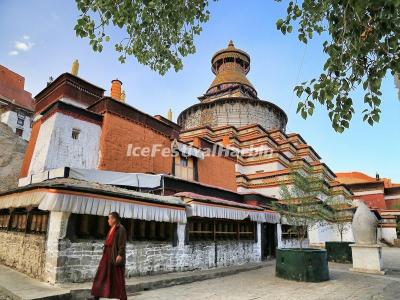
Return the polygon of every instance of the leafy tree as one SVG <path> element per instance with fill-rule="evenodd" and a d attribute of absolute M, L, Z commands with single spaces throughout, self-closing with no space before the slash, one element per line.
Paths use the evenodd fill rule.
<path fill-rule="evenodd" d="M 326 33 L 327 38 L 323 43 L 323 50 L 328 56 L 323 68 L 323 72 L 316 78 L 295 87 L 295 91 L 300 100 L 296 111 L 305 119 L 313 114 L 316 102 L 326 106 L 333 128 L 338 132 L 342 132 L 348 127 L 355 112 L 352 92 L 359 86 L 364 89 L 364 120 L 371 125 L 380 121 L 381 81 L 389 70 L 392 75 L 400 74 L 400 49 L 399 45 L 400 31 L 400 0 L 303 0 L 301 3 L 290 1 L 287 8 L 287 16 L 276 23 L 278 29 L 284 34 L 291 33 L 296 25 L 299 40 L 305 44 L 316 34 Z M 80 37 L 89 39 L 93 50 L 101 52 L 103 48 L 103 42 L 111 39 L 105 32 L 109 25 L 120 28 L 127 35 L 115 45 L 115 51 L 120 52 L 119 61 L 124 62 L 127 56 L 132 55 L 141 63 L 164 75 L 172 66 L 177 71 L 183 68 L 182 58 L 195 52 L 194 37 L 200 34 L 203 24 L 209 20 L 208 4 L 212 0 L 189 0 L 185 1 L 167 0 L 75 0 L 80 14 L 75 29 L 76 34 Z"/>
<path fill-rule="evenodd" d="M 125 31 L 126 36 L 115 45 L 115 50 L 120 53 L 119 60 L 124 63 L 128 55 L 134 55 L 140 63 L 146 65 L 163 75 L 172 67 L 177 71 L 183 68 L 182 57 L 195 53 L 194 37 L 200 34 L 202 29 L 201 25 L 209 20 L 208 0 L 193 0 L 187 1 L 165 0 L 75 0 L 80 14 L 74 29 L 78 37 L 88 38 L 94 51 L 101 52 L 103 48 L 103 41 L 110 42 L 110 36 L 106 34 L 106 29 L 110 24 Z"/>
<path fill-rule="evenodd" d="M 293 226 L 292 230 L 299 237 L 300 247 L 302 250 L 303 244 L 307 234 L 307 231 L 313 227 L 317 227 L 323 223 L 328 213 L 322 202 L 319 198 L 324 193 L 326 189 L 324 184 L 324 180 L 317 175 L 313 174 L 311 167 L 305 171 L 303 170 L 290 170 L 289 181 L 292 183 L 280 186 L 280 192 L 281 200 L 277 203 L 273 203 L 273 209 L 280 213 L 284 221 Z"/>
<path fill-rule="evenodd" d="M 327 219 L 329 223 L 331 223 L 340 236 L 340 241 L 343 242 L 343 235 L 349 231 L 350 231 L 351 227 L 352 214 L 349 214 L 349 207 L 351 207 L 350 199 L 341 199 L 337 196 L 336 196 L 331 193 L 329 193 L 328 199 L 325 200 L 325 204 L 331 208 L 329 216 Z"/>
<path fill-rule="evenodd" d="M 286 18 L 278 20 L 276 24 L 278 29 L 284 34 L 292 32 L 294 23 L 298 28 L 298 39 L 306 44 L 316 34 L 328 33 L 328 38 L 323 44 L 323 50 L 328 57 L 324 65 L 323 72 L 317 77 L 294 88 L 298 97 L 302 98 L 297 107 L 297 111 L 305 119 L 313 114 L 316 102 L 326 106 L 333 127 L 338 133 L 349 127 L 349 123 L 355 112 L 351 92 L 360 85 L 364 90 L 364 98 L 365 108 L 363 112 L 365 121 L 372 125 L 380 120 L 381 88 L 381 82 L 389 69 L 392 75 L 398 74 L 400 70 L 400 49 L 399 45 L 400 31 L 400 1 L 396 0 L 304 0 L 301 4 L 291 1 L 288 5 Z"/>

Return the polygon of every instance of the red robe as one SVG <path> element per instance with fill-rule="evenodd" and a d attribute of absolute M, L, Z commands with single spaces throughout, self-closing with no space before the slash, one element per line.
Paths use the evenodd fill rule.
<path fill-rule="evenodd" d="M 128 299 L 127 298 L 125 287 L 125 265 L 116 265 L 112 258 L 112 247 L 115 242 L 114 240 L 118 224 L 110 229 L 104 244 L 104 248 L 102 258 L 101 258 L 97 272 L 95 276 L 91 292 L 92 295 L 96 297 L 107 298 L 114 298 L 124 300 Z"/>

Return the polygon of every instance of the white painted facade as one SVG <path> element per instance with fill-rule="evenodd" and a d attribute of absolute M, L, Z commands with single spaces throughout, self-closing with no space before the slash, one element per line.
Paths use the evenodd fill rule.
<path fill-rule="evenodd" d="M 235 164 L 236 172 L 243 174 L 254 174 L 258 172 L 269 172 L 287 169 L 284 165 L 279 162 L 273 162 L 271 163 L 260 164 L 254 165 L 243 166 L 239 164 Z"/>
<path fill-rule="evenodd" d="M 335 226 L 331 224 L 326 224 L 322 225 L 317 226 L 319 227 L 310 228 L 308 231 L 309 240 L 310 244 L 316 244 L 314 245 L 322 244 L 326 242 L 337 242 L 341 241 L 340 234 Z M 343 242 L 354 242 L 353 231 L 352 233 L 351 222 L 346 224 L 346 229 L 343 235 Z"/>
<path fill-rule="evenodd" d="M 17 112 L 10 110 L 8 110 L 1 114 L 0 119 L 1 122 L 7 124 L 15 133 L 18 129 L 22 130 L 22 134 L 21 138 L 28 141 L 30 139 L 31 131 L 31 126 L 32 118 L 29 116 L 22 114 L 18 114 Z M 23 121 L 23 125 L 18 124 L 18 123 L 19 122 Z M 22 120 L 18 121 L 18 119 Z"/>
<path fill-rule="evenodd" d="M 77 119 L 61 113 L 55 113 L 41 125 L 29 169 L 29 174 L 33 174 L 42 172 L 46 170 L 62 167 L 72 167 L 90 169 L 96 169 L 98 164 L 99 156 L 99 145 L 101 130 L 101 126 L 85 121 Z M 78 130 L 79 132 L 77 139 L 72 138 L 72 130 Z"/>
<path fill-rule="evenodd" d="M 378 228 L 377 233 L 378 233 L 377 238 L 379 243 L 380 239 L 383 239 L 388 242 L 392 244 L 394 244 L 394 240 L 397 239 L 397 235 L 396 228 Z"/>

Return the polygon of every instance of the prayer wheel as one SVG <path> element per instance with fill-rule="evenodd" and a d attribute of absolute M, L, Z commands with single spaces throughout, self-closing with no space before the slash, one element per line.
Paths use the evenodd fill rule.
<path fill-rule="evenodd" d="M 165 224 L 164 222 L 160 222 L 159 225 L 159 235 L 161 240 L 164 240 L 165 238 Z"/>
<path fill-rule="evenodd" d="M 151 239 L 155 239 L 156 237 L 156 222 L 152 221 L 151 221 L 149 225 L 149 238 Z"/>
<path fill-rule="evenodd" d="M 47 231 L 48 219 L 48 215 L 46 214 L 42 216 L 41 229 L 40 231 L 42 232 L 46 232 Z"/>
<path fill-rule="evenodd" d="M 36 232 L 40 232 L 41 230 L 41 225 L 43 221 L 43 215 L 38 215 L 37 218 L 36 227 L 35 225 L 35 230 Z"/>
<path fill-rule="evenodd" d="M 197 237 L 200 241 L 203 237 L 205 235 L 201 232 L 204 230 L 204 223 L 200 222 L 198 222 L 197 225 L 198 226 L 197 231 L 200 233 L 197 236 Z"/>
<path fill-rule="evenodd" d="M 166 235 L 167 240 L 168 239 L 172 238 L 172 223 L 165 223 L 166 230 L 165 228 Z"/>
<path fill-rule="evenodd" d="M 18 219 L 18 215 L 16 214 L 14 214 L 12 218 L 12 227 L 13 229 L 17 229 Z"/>
<path fill-rule="evenodd" d="M 90 235 L 89 224 L 89 215 L 80 215 L 79 230 L 79 235 L 86 237 Z"/>
<path fill-rule="evenodd" d="M 140 239 L 144 239 L 146 236 L 146 222 L 141 220 L 139 223 L 139 237 Z"/>
<path fill-rule="evenodd" d="M 106 236 L 106 229 L 107 217 L 99 216 L 100 217 L 96 217 L 97 221 L 96 233 L 96 237 L 102 238 Z"/>
<path fill-rule="evenodd" d="M 128 234 L 127 239 L 128 241 L 132 241 L 134 238 L 135 222 L 136 221 L 132 219 L 128 219 L 128 223 L 127 236 Z"/>
<path fill-rule="evenodd" d="M 20 214 L 18 216 L 17 228 L 20 232 L 21 231 L 24 229 L 24 215 Z"/>
<path fill-rule="evenodd" d="M 37 215 L 33 214 L 31 220 L 30 229 L 29 227 L 30 231 L 35 231 L 37 220 L 38 215 L 37 217 Z"/>

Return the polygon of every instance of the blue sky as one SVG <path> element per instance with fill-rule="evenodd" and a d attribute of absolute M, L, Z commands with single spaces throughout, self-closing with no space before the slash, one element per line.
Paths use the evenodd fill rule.
<path fill-rule="evenodd" d="M 163 77 L 139 64 L 133 56 L 121 65 L 117 60 L 118 55 L 113 50 L 113 45 L 121 35 L 120 31 L 108 30 L 113 37 L 101 54 L 92 52 L 87 41 L 76 37 L 73 28 L 78 14 L 74 1 L 58 1 L 40 0 L 30 1 L 16 0 L 10 1 L 0 0 L 0 63 L 26 77 L 26 89 L 35 95 L 45 86 L 49 76 L 56 77 L 63 72 L 70 71 L 72 61 L 76 58 L 80 61 L 79 76 L 108 90 L 112 79 L 117 78 L 123 82 L 129 104 L 150 114 L 164 114 L 172 107 L 175 119 L 180 111 L 197 102 L 197 97 L 205 92 L 213 78 L 210 68 L 210 60 L 213 53 L 226 46 L 231 38 L 237 47 L 251 54 L 252 65 L 248 77 L 257 89 L 260 98 L 275 103 L 285 110 L 289 118 L 287 132 L 298 132 L 319 154 L 333 171 L 345 171 L 358 170 L 374 176 L 377 171 L 381 177 L 388 177 L 400 183 L 400 165 L 398 155 L 400 151 L 400 104 L 392 77 L 388 75 L 383 84 L 383 98 L 381 122 L 373 127 L 362 122 L 363 103 L 360 92 L 355 94 L 357 115 L 353 117 L 349 130 L 342 134 L 335 133 L 331 126 L 325 108 L 318 106 L 312 118 L 304 120 L 295 113 L 297 100 L 292 91 L 297 83 L 313 78 L 321 71 L 324 60 L 321 38 L 314 39 L 307 47 L 298 41 L 295 35 L 284 36 L 276 30 L 275 21 L 285 15 L 286 3 L 277 3 L 271 0 L 250 1 L 224 0 L 210 4 L 211 19 L 204 27 L 201 36 L 196 39 L 197 53 L 184 59 L 184 69 L 176 74 L 173 70 Z"/>

